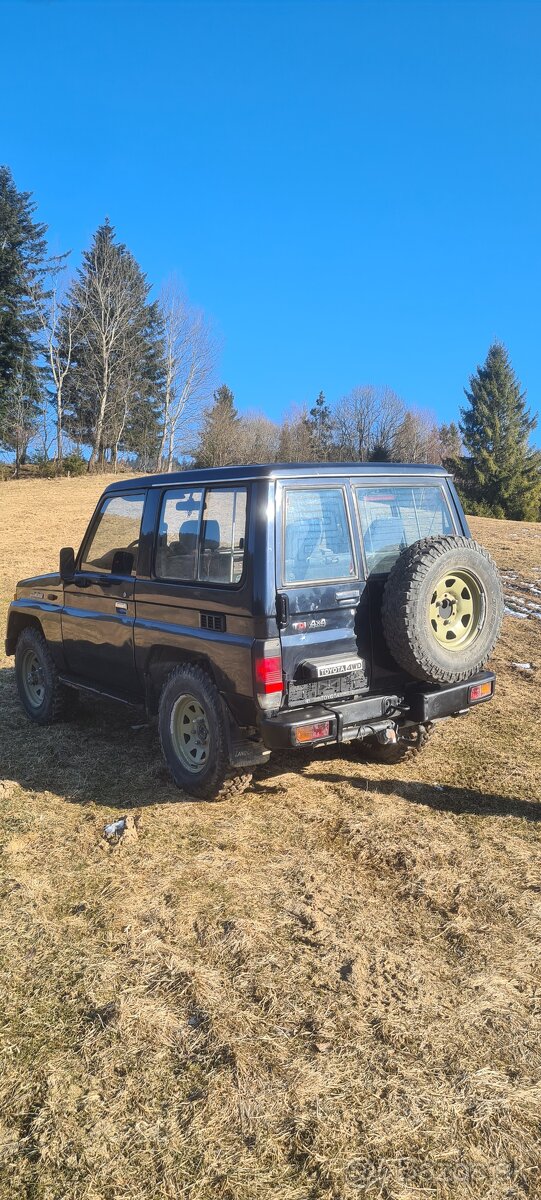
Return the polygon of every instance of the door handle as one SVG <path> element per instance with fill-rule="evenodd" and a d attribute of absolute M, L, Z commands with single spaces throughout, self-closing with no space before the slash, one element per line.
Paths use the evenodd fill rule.
<path fill-rule="evenodd" d="M 357 602 L 360 600 L 360 593 L 357 589 L 356 591 L 340 592 L 336 591 L 336 601 L 340 604 L 349 604 Z"/>
<path fill-rule="evenodd" d="M 289 619 L 289 613 L 290 609 L 288 596 L 284 593 L 278 593 L 276 597 L 276 609 L 278 625 L 281 627 L 287 626 Z"/>
<path fill-rule="evenodd" d="M 126 614 L 128 610 L 128 604 L 122 601 L 115 601 L 115 608 L 118 613 Z"/>

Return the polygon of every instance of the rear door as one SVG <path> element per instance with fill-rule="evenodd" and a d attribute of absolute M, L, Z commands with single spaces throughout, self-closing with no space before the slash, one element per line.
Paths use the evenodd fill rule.
<path fill-rule="evenodd" d="M 381 615 L 383 593 L 389 573 L 403 549 L 423 538 L 457 533 L 456 511 L 445 477 L 415 475 L 372 479 L 368 476 L 351 480 L 361 532 L 364 564 L 367 581 L 367 600 L 372 637 L 372 685 L 375 690 L 393 689 L 404 674 L 397 666 L 388 649 L 383 634 Z"/>
<path fill-rule="evenodd" d="M 348 482 L 339 477 L 321 482 L 304 481 L 282 482 L 277 485 L 276 551 L 278 608 L 286 700 L 290 707 L 320 700 L 345 698 L 366 690 L 369 682 L 370 634 L 366 585 L 356 524 L 352 518 L 353 497 Z"/>

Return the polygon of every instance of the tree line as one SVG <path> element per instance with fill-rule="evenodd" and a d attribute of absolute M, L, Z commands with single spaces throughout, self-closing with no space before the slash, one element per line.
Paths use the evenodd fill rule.
<path fill-rule="evenodd" d="M 503 344 L 495 342 L 465 389 L 466 401 L 456 422 L 440 425 L 429 412 L 407 406 L 390 387 L 357 386 L 331 406 L 321 391 L 312 405 L 292 409 L 277 423 L 258 411 L 240 414 L 228 385 L 215 386 L 220 343 L 206 315 L 191 303 L 176 279 L 170 279 L 153 300 L 151 285 L 130 250 L 119 241 L 108 218 L 97 229 L 76 273 L 69 273 L 69 255 L 51 256 L 47 246 L 47 227 L 35 218 L 36 206 L 30 193 L 18 191 L 8 167 L 0 167 L 0 448 L 11 457 L 16 476 L 30 459 L 46 474 L 117 469 L 128 463 L 130 470 L 171 471 L 185 465 L 214 466 L 267 461 L 389 461 L 443 463 L 452 471 L 469 510 L 517 519 L 538 519 L 541 499 L 541 456 L 529 442 L 536 424 Z"/>

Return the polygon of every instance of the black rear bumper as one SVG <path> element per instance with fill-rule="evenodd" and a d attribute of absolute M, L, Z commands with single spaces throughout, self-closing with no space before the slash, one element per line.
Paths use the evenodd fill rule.
<path fill-rule="evenodd" d="M 480 703 L 493 698 L 495 685 L 494 672 L 484 671 L 466 681 L 454 685 L 436 686 L 422 684 L 407 686 L 402 695 L 392 694 L 367 696 L 355 701 L 311 705 L 301 709 L 281 711 L 273 717 L 265 717 L 261 723 L 262 740 L 269 750 L 296 746 L 295 731 L 299 726 L 330 720 L 329 735 L 318 744 L 349 741 L 367 736 L 389 724 L 400 726 L 423 724 L 465 712 Z M 478 700 L 470 700 L 470 689 L 478 683 L 492 683 L 491 693 Z"/>

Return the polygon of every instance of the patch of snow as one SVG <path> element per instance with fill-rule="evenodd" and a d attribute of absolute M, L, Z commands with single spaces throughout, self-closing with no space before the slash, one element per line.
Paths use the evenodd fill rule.
<path fill-rule="evenodd" d="M 505 605 L 504 611 L 505 615 L 506 615 L 523 619 L 527 619 L 531 615 L 527 612 L 521 612 L 511 608 Z"/>

